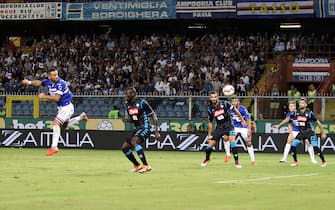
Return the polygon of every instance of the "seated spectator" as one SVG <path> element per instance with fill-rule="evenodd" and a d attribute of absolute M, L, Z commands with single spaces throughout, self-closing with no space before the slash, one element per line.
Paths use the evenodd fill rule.
<path fill-rule="evenodd" d="M 120 83 L 120 85 L 117 89 L 116 87 L 116 91 L 117 95 L 125 95 L 126 89 L 127 89 L 124 83 Z"/>
<path fill-rule="evenodd" d="M 200 125 L 199 124 L 198 130 L 199 132 L 206 133 L 208 132 L 208 123 L 206 118 L 203 118 Z"/>
<path fill-rule="evenodd" d="M 193 47 L 193 40 L 192 42 L 191 38 L 188 37 L 186 41 L 185 42 L 185 48 L 188 49 L 192 49 Z"/>
<path fill-rule="evenodd" d="M 164 82 L 163 82 L 161 77 L 160 76 L 155 84 L 154 88 L 156 92 L 160 94 L 164 94 L 165 92 L 164 86 L 165 88 Z"/>
<path fill-rule="evenodd" d="M 246 95 L 247 89 L 246 91 L 246 86 L 241 78 L 237 84 L 237 95 Z"/>
<path fill-rule="evenodd" d="M 192 102 L 192 106 L 191 113 L 192 118 L 199 118 L 201 116 L 201 112 L 199 107 L 196 103 Z"/>
<path fill-rule="evenodd" d="M 213 88 L 213 87 L 210 81 L 208 79 L 204 81 L 202 90 L 199 92 L 202 94 L 208 94 Z"/>
<path fill-rule="evenodd" d="M 189 120 L 189 122 L 187 126 L 187 131 L 185 132 L 189 133 L 193 133 L 197 131 L 196 125 L 194 124 L 192 120 Z"/>

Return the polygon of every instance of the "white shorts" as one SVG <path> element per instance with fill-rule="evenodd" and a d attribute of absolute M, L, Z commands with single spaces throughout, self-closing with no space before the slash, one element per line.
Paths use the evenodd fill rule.
<path fill-rule="evenodd" d="M 297 134 L 298 136 L 299 131 L 292 131 L 294 139 L 295 137 L 296 139 Z"/>
<path fill-rule="evenodd" d="M 62 124 L 70 119 L 74 112 L 74 107 L 72 103 L 69 104 L 65 106 L 60 106 L 56 108 L 58 108 L 58 112 L 55 118 L 55 120 L 59 122 L 62 126 Z"/>
<path fill-rule="evenodd" d="M 240 134 L 244 140 L 245 142 L 248 138 L 248 128 L 236 128 L 235 126 L 234 130 L 236 135 Z"/>

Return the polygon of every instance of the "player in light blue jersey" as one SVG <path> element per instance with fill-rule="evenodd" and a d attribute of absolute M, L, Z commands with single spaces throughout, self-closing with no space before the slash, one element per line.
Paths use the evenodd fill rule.
<path fill-rule="evenodd" d="M 247 123 L 243 126 L 240 119 L 235 113 L 230 111 L 232 118 L 233 123 L 236 136 L 240 135 L 244 141 L 245 141 L 247 146 L 247 150 L 251 160 L 252 165 L 255 165 L 256 163 L 255 157 L 254 150 L 251 139 L 251 130 L 250 119 L 250 115 L 246 107 L 240 104 L 240 101 L 238 97 L 234 96 L 232 98 L 232 103 L 235 108 L 239 111 L 246 122 Z M 228 158 L 226 157 L 225 161 L 230 158 L 229 157 L 229 150 L 229 146 L 226 151 L 226 145 L 225 146 L 226 153 L 228 157 Z"/>
<path fill-rule="evenodd" d="M 27 85 L 39 86 L 43 86 L 48 87 L 49 95 L 42 93 L 38 94 L 39 99 L 43 99 L 56 102 L 58 108 L 58 112 L 52 124 L 53 133 L 52 142 L 51 148 L 47 151 L 46 155 L 51 156 L 59 151 L 58 147 L 58 143 L 61 131 L 61 128 L 64 129 L 68 126 L 70 126 L 74 124 L 80 120 L 85 120 L 86 122 L 88 118 L 85 112 L 80 114 L 80 116 L 75 117 L 71 118 L 74 112 L 74 107 L 71 101 L 73 96 L 71 92 L 68 88 L 66 82 L 60 78 L 59 78 L 57 69 L 52 69 L 48 71 L 48 78 L 41 81 L 37 80 L 30 81 L 26 79 L 22 80 L 22 84 Z"/>
<path fill-rule="evenodd" d="M 297 111 L 296 106 L 296 102 L 292 100 L 289 104 L 289 111 L 286 115 L 286 118 L 283 120 L 278 124 L 273 126 L 273 127 L 278 129 L 279 128 L 283 125 L 287 123 L 288 123 L 288 126 L 289 134 L 287 138 L 287 142 L 284 148 L 283 157 L 278 161 L 284 164 L 287 160 L 287 158 L 291 148 L 291 146 L 293 139 L 295 139 L 298 134 L 300 130 L 298 124 L 297 126 L 296 111 Z M 312 163 L 316 163 L 313 147 L 308 141 L 306 141 L 308 153 L 309 153 L 310 157 Z"/>

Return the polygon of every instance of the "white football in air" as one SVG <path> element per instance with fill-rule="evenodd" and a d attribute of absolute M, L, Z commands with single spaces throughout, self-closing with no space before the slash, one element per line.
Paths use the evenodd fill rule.
<path fill-rule="evenodd" d="M 235 91 L 235 90 L 234 86 L 230 85 L 225 85 L 223 88 L 222 93 L 223 91 L 223 95 L 228 96 L 234 95 Z"/>

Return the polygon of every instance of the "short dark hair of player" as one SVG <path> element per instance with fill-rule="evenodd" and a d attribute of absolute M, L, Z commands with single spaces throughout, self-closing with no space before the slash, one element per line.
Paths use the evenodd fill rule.
<path fill-rule="evenodd" d="M 219 94 L 215 91 L 210 91 L 209 95 L 215 94 Z"/>
<path fill-rule="evenodd" d="M 307 98 L 300 98 L 300 101 L 306 101 L 304 102 L 308 103 Z"/>
<path fill-rule="evenodd" d="M 53 68 L 55 67 L 52 68 L 47 71 L 48 74 L 54 71 L 57 71 L 57 68 Z"/>
<path fill-rule="evenodd" d="M 137 92 L 135 88 L 133 87 L 129 87 L 127 90 L 128 93 L 130 93 L 135 97 L 137 94 Z"/>
<path fill-rule="evenodd" d="M 238 96 L 236 95 L 232 95 L 231 98 L 232 100 L 237 99 L 239 100 Z"/>

